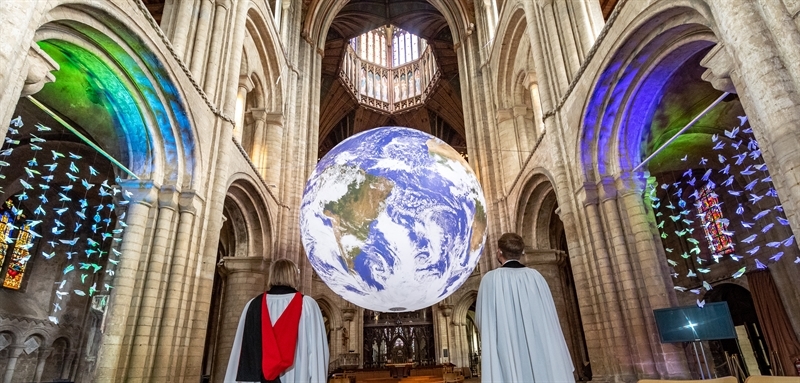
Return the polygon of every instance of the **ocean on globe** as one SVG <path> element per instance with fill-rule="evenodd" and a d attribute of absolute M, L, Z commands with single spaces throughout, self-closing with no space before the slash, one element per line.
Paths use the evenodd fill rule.
<path fill-rule="evenodd" d="M 474 270 L 484 248 L 487 224 L 486 203 L 476 176 L 466 161 L 450 146 L 436 137 L 420 131 L 401 127 L 383 127 L 369 130 L 350 137 L 338 145 L 320 160 L 305 187 L 300 212 L 301 237 L 309 261 L 320 278 L 336 293 L 348 301 L 365 308 L 383 312 L 416 310 L 430 306 L 444 299 L 460 287 Z"/>

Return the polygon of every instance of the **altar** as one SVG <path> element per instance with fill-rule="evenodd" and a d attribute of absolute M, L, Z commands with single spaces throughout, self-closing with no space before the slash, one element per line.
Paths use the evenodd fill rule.
<path fill-rule="evenodd" d="M 389 369 L 390 375 L 394 378 L 402 378 L 409 377 L 414 366 L 414 363 L 410 362 L 405 363 L 388 363 L 384 366 Z"/>

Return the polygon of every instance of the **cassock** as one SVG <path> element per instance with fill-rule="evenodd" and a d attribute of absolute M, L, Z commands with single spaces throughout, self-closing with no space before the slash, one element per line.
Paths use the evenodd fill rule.
<path fill-rule="evenodd" d="M 508 261 L 502 267 L 486 273 L 480 283 L 476 305 L 476 316 L 475 321 L 481 336 L 481 382 L 519 382 L 558 383 L 575 382 L 572 361 L 560 325 L 550 290 L 545 280 L 538 271 L 526 267 L 516 261 Z"/>
<path fill-rule="evenodd" d="M 327 369 L 329 362 L 329 352 L 322 315 L 318 305 L 314 299 L 303 295 L 294 356 L 294 363 L 277 378 L 283 383 L 304 382 L 327 382 Z M 255 310 L 251 310 L 251 305 L 262 306 L 265 295 L 270 320 L 273 327 L 295 297 L 296 290 L 285 286 L 273 286 L 267 294 L 258 296 L 247 303 L 242 313 L 233 344 L 224 382 L 228 383 L 237 382 L 250 382 L 251 380 L 236 380 L 241 368 L 246 363 L 240 363 L 240 358 L 243 354 L 242 345 L 253 347 L 261 347 L 261 339 L 254 339 L 252 328 L 252 316 Z M 250 315 L 250 327 L 246 326 L 248 319 L 248 311 Z M 254 382 L 267 382 L 262 376 L 262 380 L 252 380 Z"/>

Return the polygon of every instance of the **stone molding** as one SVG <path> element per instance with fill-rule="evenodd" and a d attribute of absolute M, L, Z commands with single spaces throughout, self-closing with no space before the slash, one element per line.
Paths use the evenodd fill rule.
<path fill-rule="evenodd" d="M 735 70 L 734 61 L 725 49 L 725 45 L 720 42 L 711 49 L 701 61 L 700 65 L 708 69 L 701 75 L 702 79 L 710 83 L 716 89 L 724 92 L 737 93 L 730 74 Z"/>
<path fill-rule="evenodd" d="M 56 78 L 50 71 L 58 71 L 61 67 L 35 43 L 29 48 L 26 61 L 27 73 L 21 93 L 20 97 L 25 97 L 39 92 L 47 82 L 54 82 Z"/>
<path fill-rule="evenodd" d="M 221 261 L 218 264 L 218 269 L 222 275 L 227 276 L 238 273 L 253 273 L 267 275 L 270 261 L 260 257 L 223 257 Z"/>

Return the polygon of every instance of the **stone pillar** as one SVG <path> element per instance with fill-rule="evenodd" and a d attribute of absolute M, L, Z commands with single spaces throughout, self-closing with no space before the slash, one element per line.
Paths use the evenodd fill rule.
<path fill-rule="evenodd" d="M 222 58 L 223 54 L 222 47 L 227 34 L 218 32 L 226 30 L 228 12 L 231 6 L 230 0 L 216 0 L 216 5 L 214 15 L 214 20 L 209 49 L 208 60 L 205 72 L 205 79 L 203 83 L 203 89 L 210 100 L 214 100 L 218 90 L 221 88 L 218 82 L 223 65 Z"/>
<path fill-rule="evenodd" d="M 202 74 L 205 66 L 209 45 L 208 39 L 210 34 L 209 29 L 212 23 L 215 5 L 213 0 L 201 0 L 194 46 L 191 56 L 188 61 L 190 61 L 190 71 L 197 82 L 202 88 L 203 82 Z"/>
<path fill-rule="evenodd" d="M 240 316 L 247 302 L 265 291 L 268 269 L 266 260 L 260 257 L 224 257 L 219 266 L 221 274 L 225 276 L 224 299 L 221 306 L 224 314 L 220 320 L 214 367 L 214 382 L 223 382 Z"/>
<path fill-rule="evenodd" d="M 133 194 L 127 212 L 127 227 L 124 233 L 121 249 L 120 263 L 117 268 L 115 280 L 116 286 L 111 292 L 107 309 L 105 328 L 96 366 L 95 379 L 99 381 L 117 381 L 124 380 L 124 369 L 128 357 L 127 349 L 124 345 L 125 337 L 131 335 L 134 324 L 128 323 L 140 264 L 147 256 L 141 253 L 145 243 L 145 232 L 151 224 L 150 213 L 153 204 L 157 202 L 157 187 L 152 181 L 132 180 L 123 180 L 119 182 L 123 189 Z"/>
<path fill-rule="evenodd" d="M 52 348 L 40 348 L 38 358 L 37 365 L 34 378 L 34 382 L 38 383 L 41 382 L 42 375 L 48 358 L 51 354 L 53 350 Z"/>
<path fill-rule="evenodd" d="M 243 143 L 244 117 L 247 101 L 247 94 L 254 88 L 254 84 L 248 75 L 240 75 L 237 95 L 236 99 L 235 114 L 234 113 L 235 122 L 233 136 L 235 140 L 240 143 Z"/>
<path fill-rule="evenodd" d="M 536 136 L 532 134 L 528 121 L 531 117 L 529 108 L 524 105 L 519 105 L 512 108 L 516 126 L 517 134 L 519 142 L 519 148 L 520 152 L 518 154 L 522 166 L 528 155 L 532 149 L 535 142 Z"/>
<path fill-rule="evenodd" d="M 544 128 L 542 118 L 542 107 L 540 98 L 538 81 L 535 72 L 528 72 L 526 77 L 528 82 L 528 87 L 531 99 L 531 105 L 533 116 L 533 134 L 532 139 L 534 144 L 544 131 Z"/>
<path fill-rule="evenodd" d="M 624 311 L 620 313 L 625 323 L 625 330 L 628 334 L 628 346 L 632 353 L 634 368 L 638 367 L 637 376 L 653 376 L 655 370 L 649 342 L 644 342 L 648 337 L 640 304 L 640 299 L 636 280 L 639 276 L 633 272 L 627 246 L 626 236 L 620 216 L 617 204 L 617 193 L 613 179 L 604 178 L 597 187 L 601 192 L 600 197 L 607 234 L 611 242 L 611 266 L 615 273 L 606 277 L 614 281 L 618 290 L 617 296 Z"/>
<path fill-rule="evenodd" d="M 267 150 L 265 141 L 266 119 L 266 111 L 262 108 L 254 108 L 249 110 L 249 114 L 253 124 L 252 141 L 252 146 L 243 148 L 250 154 L 251 160 L 261 176 L 265 178 L 265 167 L 261 164 L 264 162 L 267 155 Z"/>
<path fill-rule="evenodd" d="M 196 0 L 180 0 L 175 4 L 177 7 L 174 20 L 170 20 L 170 25 L 166 28 L 171 31 L 169 37 L 173 47 L 178 56 L 185 61 L 186 57 L 186 48 L 188 43 L 194 10 L 196 9 Z"/>
<path fill-rule="evenodd" d="M 730 76 L 735 86 L 759 144 L 793 232 L 800 234 L 800 141 L 795 126 L 800 117 L 800 65 L 797 61 L 797 53 L 791 43 L 798 40 L 797 31 L 788 25 L 789 21 L 781 3 L 757 2 L 736 0 L 722 4 L 708 3 L 718 25 L 718 35 L 728 55 L 735 60 Z M 773 271 L 781 297 L 796 333 L 800 335 L 800 287 L 792 281 L 800 280 L 800 268 L 783 267 Z M 741 25 L 747 25 L 746 30 L 742 30 Z"/>
<path fill-rule="evenodd" d="M 187 280 L 187 268 L 190 258 L 190 247 L 197 210 L 194 204 L 199 202 L 194 191 L 181 192 L 178 198 L 179 217 L 172 259 L 172 265 L 168 273 L 169 279 L 164 297 L 161 320 L 161 329 L 158 335 L 156 355 L 153 370 L 154 379 L 164 381 L 169 375 L 174 377 L 179 374 L 179 370 L 175 368 L 176 361 L 175 356 L 176 348 L 180 341 L 177 336 L 178 316 L 182 301 L 182 296 Z"/>
<path fill-rule="evenodd" d="M 61 379 L 68 380 L 70 379 L 70 374 L 72 369 L 73 363 L 77 354 L 77 350 L 73 350 L 65 357 L 64 364 L 61 371 L 59 376 Z"/>
<path fill-rule="evenodd" d="M 291 0 L 277 0 L 280 1 L 281 12 L 279 14 L 281 19 L 279 25 L 275 26 L 279 28 L 281 41 L 282 43 L 286 44 L 288 40 L 290 25 L 290 16 L 289 9 L 291 5 Z"/>
<path fill-rule="evenodd" d="M 449 319 L 452 315 L 453 309 L 453 305 L 444 303 L 440 303 L 438 306 L 440 310 L 440 312 L 444 318 L 443 322 L 443 326 L 445 330 L 445 342 L 438 348 L 448 350 L 448 356 L 444 357 L 443 361 L 450 362 L 452 353 L 450 335 L 451 320 Z"/>
<path fill-rule="evenodd" d="M 504 150 L 499 152 L 501 163 L 500 169 L 504 180 L 504 189 L 508 189 L 520 170 L 522 165 L 520 139 L 518 135 L 518 130 L 515 126 L 514 115 L 514 109 L 498 109 L 495 113 L 496 117 L 497 135 L 497 139 L 498 143 L 503 143 Z"/>
<path fill-rule="evenodd" d="M 265 115 L 266 121 L 265 144 L 267 155 L 261 157 L 260 169 L 265 169 L 265 179 L 269 185 L 279 185 L 281 178 L 282 165 L 288 163 L 283 161 L 283 141 L 284 137 L 283 124 L 283 115 L 278 113 L 269 113 Z"/>
<path fill-rule="evenodd" d="M 158 196 L 158 213 L 149 258 L 146 264 L 142 265 L 146 272 L 140 274 L 137 284 L 143 286 L 141 301 L 139 308 L 130 360 L 128 367 L 127 379 L 149 381 L 161 322 L 160 316 L 163 305 L 163 297 L 170 273 L 172 257 L 170 251 L 174 243 L 174 232 L 175 228 L 174 217 L 177 209 L 178 193 L 173 185 L 161 187 Z"/>
<path fill-rule="evenodd" d="M 588 252 L 587 256 L 592 257 L 594 262 L 589 264 L 589 269 L 594 271 L 591 282 L 598 300 L 595 305 L 599 308 L 602 324 L 604 343 L 609 344 L 611 353 L 608 346 L 602 353 L 606 355 L 610 354 L 614 357 L 602 365 L 592 365 L 599 368 L 593 370 L 593 374 L 605 377 L 617 376 L 623 379 L 632 380 L 636 379 L 632 365 L 632 356 L 628 347 L 627 334 L 621 314 L 622 310 L 617 294 L 614 276 L 615 272 L 612 268 L 610 262 L 610 256 L 606 247 L 606 240 L 598 209 L 598 198 L 593 185 L 585 185 L 586 195 L 584 207 L 588 222 L 589 235 L 592 239 L 593 254 Z M 603 342 L 600 338 L 594 340 Z"/>
<path fill-rule="evenodd" d="M 655 363 L 656 371 L 650 371 L 652 377 L 675 379 L 688 379 L 691 375 L 684 350 L 676 344 L 661 344 L 657 334 L 657 330 L 652 312 L 653 309 L 673 306 L 678 303 L 670 298 L 673 290 L 670 277 L 667 273 L 666 258 L 662 251 L 656 251 L 661 241 L 658 235 L 653 229 L 647 218 L 643 199 L 644 177 L 642 172 L 634 175 L 626 174 L 616 178 L 617 199 L 618 210 L 626 211 L 624 218 L 630 231 L 628 235 L 634 242 L 636 257 L 630 257 L 633 274 L 639 276 L 636 288 L 641 294 L 638 299 L 642 320 L 638 325 L 643 327 L 644 335 L 637 333 L 636 338 L 640 344 L 644 344 L 644 339 L 648 340 L 649 346 L 648 350 L 652 350 L 652 359 Z"/>
<path fill-rule="evenodd" d="M 8 348 L 9 350 L 9 355 L 6 366 L 6 369 L 3 376 L 3 383 L 13 383 L 13 377 L 17 361 L 25 348 L 22 346 L 12 346 Z"/>

